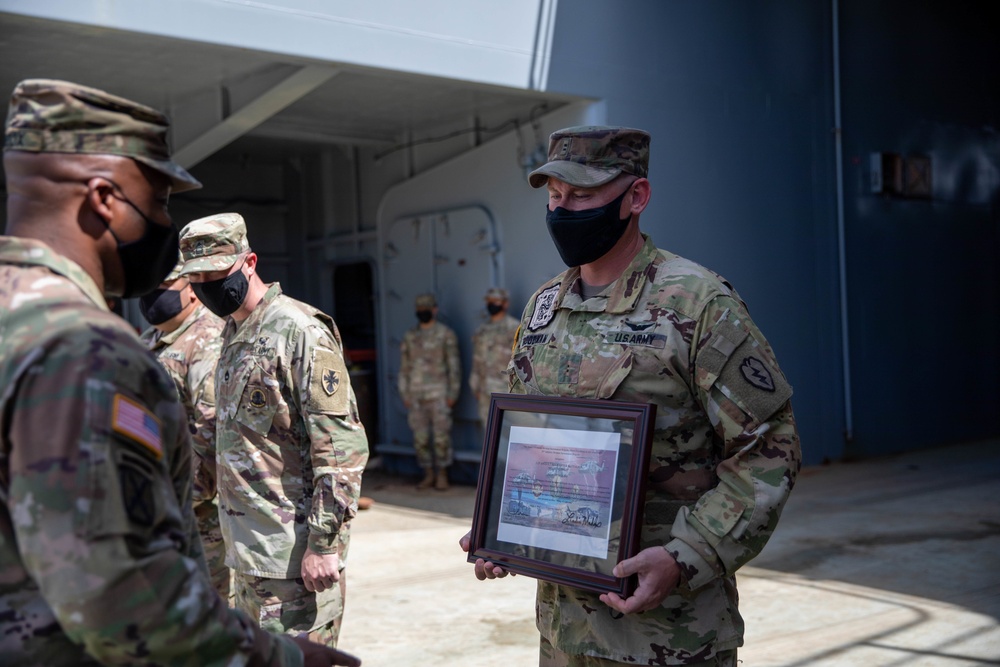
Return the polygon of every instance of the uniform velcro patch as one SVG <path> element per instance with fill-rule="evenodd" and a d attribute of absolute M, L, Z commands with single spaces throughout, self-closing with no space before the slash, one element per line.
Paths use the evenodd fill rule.
<path fill-rule="evenodd" d="M 161 422 L 152 412 L 137 402 L 122 395 L 116 393 L 113 400 L 112 417 L 112 430 L 141 445 L 159 460 L 163 455 L 161 436 Z"/>
<path fill-rule="evenodd" d="M 343 416 L 349 413 L 350 400 L 349 377 L 342 355 L 330 349 L 315 347 L 313 353 L 313 357 L 310 372 L 309 398 L 307 407 L 310 411 L 319 412 Z"/>
<path fill-rule="evenodd" d="M 792 388 L 782 374 L 764 354 L 753 337 L 748 337 L 736 349 L 722 370 L 717 381 L 727 389 L 730 396 L 742 405 L 744 409 L 759 422 L 765 421 L 792 397 Z"/>

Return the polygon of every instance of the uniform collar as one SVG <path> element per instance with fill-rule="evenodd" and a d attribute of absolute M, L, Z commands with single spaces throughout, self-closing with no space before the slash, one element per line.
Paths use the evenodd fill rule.
<path fill-rule="evenodd" d="M 168 333 L 163 333 L 154 327 L 151 327 L 152 332 L 148 338 L 148 342 L 150 349 L 155 349 L 172 345 L 175 342 L 198 320 L 209 312 L 207 308 L 203 304 L 199 303 L 195 310 L 174 330 Z"/>
<path fill-rule="evenodd" d="M 239 325 L 232 317 L 228 317 L 223 334 L 224 338 L 230 343 L 239 342 L 251 342 L 256 341 L 264 320 L 265 313 L 270 305 L 282 292 L 279 282 L 269 283 L 267 291 L 246 320 Z"/>
<path fill-rule="evenodd" d="M 59 254 L 46 244 L 37 240 L 20 237 L 0 236 L 0 262 L 4 263 L 46 267 L 53 272 L 66 278 L 80 289 L 100 309 L 110 311 L 105 297 L 91 277 L 76 263 Z"/>
<path fill-rule="evenodd" d="M 617 280 L 613 282 L 600 294 L 587 300 L 582 298 L 579 267 L 572 268 L 563 274 L 562 285 L 557 299 L 559 308 L 597 312 L 613 313 L 617 314 L 631 312 L 634 308 L 646 282 L 652 273 L 652 266 L 659 252 L 649 237 L 643 233 L 643 246 Z"/>

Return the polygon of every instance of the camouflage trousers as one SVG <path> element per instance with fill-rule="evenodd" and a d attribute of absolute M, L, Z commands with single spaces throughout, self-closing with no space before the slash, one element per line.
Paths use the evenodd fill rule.
<path fill-rule="evenodd" d="M 452 412 L 444 398 L 422 400 L 415 400 L 411 403 L 408 414 L 408 424 L 413 434 L 418 465 L 426 471 L 436 467 L 441 468 L 450 466 L 452 462 L 451 432 L 452 426 Z M 433 428 L 434 445 L 432 453 L 430 445 L 430 433 Z"/>
<path fill-rule="evenodd" d="M 225 601 L 229 602 L 231 590 L 231 573 L 225 562 L 226 550 L 221 531 L 219 520 L 217 501 L 213 500 L 194 504 L 194 510 L 198 531 L 201 538 L 205 558 L 213 587 Z"/>
<path fill-rule="evenodd" d="M 307 632 L 310 640 L 332 647 L 336 647 L 342 621 L 346 591 L 346 571 L 341 569 L 339 585 L 321 592 L 308 592 L 301 578 L 283 580 L 263 578 L 236 572 L 234 576 L 236 608 L 245 612 L 265 630 L 273 633 L 295 635 Z"/>
<path fill-rule="evenodd" d="M 540 637 L 539 667 L 619 667 L 627 665 L 634 665 L 635 663 L 625 663 L 598 657 L 583 655 L 567 654 L 554 647 L 546 638 Z M 719 652 L 711 660 L 685 663 L 683 667 L 737 667 L 737 650 L 732 650 Z"/>

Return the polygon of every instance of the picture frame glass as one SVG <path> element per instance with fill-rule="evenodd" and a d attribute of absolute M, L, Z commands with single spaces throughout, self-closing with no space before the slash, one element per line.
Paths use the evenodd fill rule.
<path fill-rule="evenodd" d="M 655 406 L 583 399 L 493 394 L 473 526 L 470 562 L 480 557 L 522 574 L 595 591 L 629 593 L 635 583 L 613 577 L 613 567 L 621 560 L 635 554 L 641 517 L 644 482 Z"/>

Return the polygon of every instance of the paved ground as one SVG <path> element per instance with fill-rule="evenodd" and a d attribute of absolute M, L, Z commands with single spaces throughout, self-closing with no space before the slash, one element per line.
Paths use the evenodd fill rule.
<path fill-rule="evenodd" d="M 741 609 L 747 621 L 747 643 L 740 653 L 743 666 L 964 667 L 974 665 L 1000 665 L 1000 441 L 913 453 L 879 460 L 804 469 L 776 533 L 762 554 L 740 573 Z M 472 487 L 456 487 L 446 492 L 412 490 L 412 480 L 369 473 L 363 491 L 377 502 L 355 520 L 350 558 L 348 603 L 340 646 L 361 656 L 366 667 L 464 667 L 469 665 L 528 666 L 537 664 L 537 636 L 533 620 L 534 581 L 524 576 L 489 582 L 477 581 L 456 542 L 470 527 L 475 493 Z"/>

